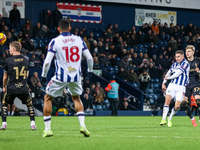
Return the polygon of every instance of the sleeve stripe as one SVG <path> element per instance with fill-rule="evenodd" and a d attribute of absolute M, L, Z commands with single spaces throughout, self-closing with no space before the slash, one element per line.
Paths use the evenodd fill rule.
<path fill-rule="evenodd" d="M 51 49 L 47 51 L 50 52 L 51 52 L 55 54 L 56 52 Z"/>

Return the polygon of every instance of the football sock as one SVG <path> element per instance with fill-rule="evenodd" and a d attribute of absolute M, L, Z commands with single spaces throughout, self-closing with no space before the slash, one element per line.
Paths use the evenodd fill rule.
<path fill-rule="evenodd" d="M 30 118 L 31 121 L 35 121 L 34 110 L 32 105 L 28 106 L 28 111 Z"/>
<path fill-rule="evenodd" d="M 162 120 L 166 120 L 167 115 L 169 110 L 169 106 L 168 105 L 164 105 L 163 109 L 163 113 Z"/>
<path fill-rule="evenodd" d="M 14 114 L 14 111 L 12 111 L 11 116 L 15 115 Z"/>
<path fill-rule="evenodd" d="M 8 111 L 8 117 L 10 115 L 10 111 Z"/>
<path fill-rule="evenodd" d="M 3 104 L 2 107 L 1 111 L 2 110 L 1 112 L 2 122 L 6 122 L 7 112 L 7 105 Z"/>
<path fill-rule="evenodd" d="M 47 130 L 51 129 L 51 116 L 43 116 L 44 120 L 45 127 L 45 131 L 49 131 Z"/>
<path fill-rule="evenodd" d="M 171 120 L 173 116 L 177 113 L 178 110 L 175 110 L 174 106 L 171 111 L 171 113 L 169 117 L 170 121 Z"/>
<path fill-rule="evenodd" d="M 190 109 L 188 105 L 184 106 L 186 107 L 182 107 L 186 110 L 185 111 L 191 120 L 192 118 L 193 120 L 193 116 Z"/>
<path fill-rule="evenodd" d="M 85 128 L 85 119 L 84 112 L 77 112 L 77 115 L 79 120 L 80 126 L 84 126 Z"/>
<path fill-rule="evenodd" d="M 35 121 L 31 121 L 31 126 L 34 125 L 35 125 Z"/>

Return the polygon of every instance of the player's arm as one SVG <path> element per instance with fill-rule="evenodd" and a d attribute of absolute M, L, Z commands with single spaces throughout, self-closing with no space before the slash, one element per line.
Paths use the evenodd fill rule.
<path fill-rule="evenodd" d="M 83 56 L 85 56 L 87 61 L 88 69 L 87 71 L 90 72 L 94 71 L 93 70 L 93 60 L 92 56 L 85 43 L 83 39 L 82 38 L 83 50 L 82 48 L 83 52 Z"/>
<path fill-rule="evenodd" d="M 180 68 L 179 67 L 177 71 L 176 69 L 176 71 L 172 76 L 165 78 L 168 80 L 174 79 L 180 76 L 189 66 L 189 64 L 188 63 L 184 63 Z"/>
<path fill-rule="evenodd" d="M 56 52 L 54 48 L 55 42 L 54 38 L 49 44 L 48 47 L 48 52 L 43 65 L 42 71 L 42 75 L 40 75 L 44 78 L 46 78 L 48 72 L 51 65 L 51 63 L 53 59 L 54 55 Z"/>
<path fill-rule="evenodd" d="M 45 78 L 46 77 L 50 67 L 52 61 L 54 56 L 54 53 L 50 52 L 48 52 L 43 65 L 42 71 L 42 75 L 41 76 Z"/>

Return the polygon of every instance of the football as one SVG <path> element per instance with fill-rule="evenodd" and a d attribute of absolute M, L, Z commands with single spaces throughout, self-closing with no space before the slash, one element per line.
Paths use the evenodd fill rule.
<path fill-rule="evenodd" d="M 6 35 L 4 33 L 0 33 L 0 45 L 3 45 L 6 41 Z"/>

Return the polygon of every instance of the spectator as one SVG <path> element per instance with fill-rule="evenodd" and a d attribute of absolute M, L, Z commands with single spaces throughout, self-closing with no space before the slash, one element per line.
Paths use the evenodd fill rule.
<path fill-rule="evenodd" d="M 154 55 L 158 56 L 156 55 L 158 55 L 158 51 L 157 50 L 154 46 L 154 44 L 155 43 L 151 42 L 150 46 L 147 50 L 148 55 L 151 59 L 153 56 Z"/>
<path fill-rule="evenodd" d="M 168 43 L 168 46 L 172 48 L 173 56 L 178 49 L 178 46 L 177 41 L 173 38 L 175 37 L 171 37 Z"/>
<path fill-rule="evenodd" d="M 153 64 L 154 63 L 150 63 L 150 65 L 148 66 L 150 66 L 148 70 L 148 72 L 151 78 L 156 78 L 156 70 Z"/>
<path fill-rule="evenodd" d="M 41 26 L 40 22 L 38 22 L 36 26 L 33 30 L 33 36 L 36 38 L 43 38 L 43 35 L 44 33 Z"/>
<path fill-rule="evenodd" d="M 180 31 L 180 36 L 183 37 L 185 36 L 185 29 L 184 25 L 181 25 L 180 29 L 179 33 Z"/>
<path fill-rule="evenodd" d="M 23 39 L 22 31 L 19 31 L 17 38 L 16 36 L 17 41 L 21 43 L 22 37 Z"/>
<path fill-rule="evenodd" d="M 182 38 L 182 42 L 181 47 L 185 50 L 186 47 L 189 43 L 189 37 L 188 36 L 184 36 L 186 37 Z"/>
<path fill-rule="evenodd" d="M 142 28 L 142 30 L 146 35 L 149 31 L 150 29 L 151 31 L 151 27 L 149 27 L 149 26 L 146 22 Z"/>
<path fill-rule="evenodd" d="M 103 88 L 100 86 L 100 82 L 97 82 L 96 85 L 96 87 L 98 87 L 101 94 L 102 92 L 104 99 L 106 96 L 106 95 Z"/>
<path fill-rule="evenodd" d="M 43 37 L 47 39 L 51 39 L 52 37 L 52 32 L 50 32 L 48 27 L 46 25 L 42 25 L 42 29 L 44 33 Z"/>
<path fill-rule="evenodd" d="M 152 31 L 150 30 L 149 30 L 147 35 L 146 33 L 145 41 L 148 43 L 153 42 L 154 36 L 152 35 Z"/>
<path fill-rule="evenodd" d="M 157 33 L 155 34 L 159 34 L 159 28 L 156 21 L 155 20 L 151 27 L 152 31 L 155 32 Z"/>
<path fill-rule="evenodd" d="M 20 19 L 21 15 L 20 17 L 20 12 L 17 8 L 17 6 L 15 3 L 13 6 L 14 8 L 10 11 L 9 18 L 11 24 L 11 28 L 14 28 L 18 30 L 20 25 Z"/>
<path fill-rule="evenodd" d="M 174 31 L 172 35 L 176 41 L 180 38 L 180 33 L 179 33 L 177 28 L 174 28 Z"/>
<path fill-rule="evenodd" d="M 140 52 L 139 55 L 137 62 L 138 60 L 138 66 L 140 66 L 143 61 L 144 57 L 143 56 L 143 52 Z"/>
<path fill-rule="evenodd" d="M 51 9 L 47 9 L 47 11 L 44 17 L 44 24 L 49 28 L 50 28 L 52 20 L 52 14 L 50 10 Z"/>
<path fill-rule="evenodd" d="M 40 57 L 40 60 L 41 66 L 42 68 L 45 58 L 45 54 L 42 53 Z"/>
<path fill-rule="evenodd" d="M 53 25 L 54 29 L 58 27 L 58 24 L 61 19 L 62 19 L 62 15 L 59 9 L 59 6 L 56 6 L 56 10 L 53 11 L 52 14 Z"/>
<path fill-rule="evenodd" d="M 153 33 L 153 38 L 154 36 L 153 40 L 154 44 L 157 44 L 160 39 L 159 38 L 155 30 Z"/>
<path fill-rule="evenodd" d="M 110 62 L 111 66 L 114 67 L 118 65 L 118 62 L 116 58 L 116 54 L 113 54 L 111 59 Z"/>
<path fill-rule="evenodd" d="M 192 23 L 189 23 L 186 28 L 186 35 L 190 34 L 188 33 L 191 32 L 193 31 Z"/>
<path fill-rule="evenodd" d="M 143 34 L 141 30 L 139 30 L 137 37 L 138 43 L 140 44 L 144 44 L 145 43 L 145 39 Z"/>
<path fill-rule="evenodd" d="M 172 36 L 174 32 L 174 26 L 172 22 L 170 25 L 169 32 L 170 36 Z"/>
<path fill-rule="evenodd" d="M 120 109 L 121 110 L 125 110 L 126 111 L 130 110 L 128 102 L 124 102 Z"/>
<path fill-rule="evenodd" d="M 28 25 L 26 25 L 26 29 L 23 31 L 24 35 L 27 34 L 30 36 L 28 37 L 32 37 L 33 33 L 33 30 L 29 28 L 31 27 Z"/>
<path fill-rule="evenodd" d="M 145 69 L 142 74 L 141 73 L 139 77 L 140 85 L 140 89 L 145 93 L 146 90 L 149 82 L 151 79 L 151 78 Z"/>
<path fill-rule="evenodd" d="M 119 33 L 118 24 L 117 23 L 115 24 L 113 29 L 114 33 Z"/>
<path fill-rule="evenodd" d="M 32 31 L 34 30 L 34 27 L 29 19 L 30 18 L 26 18 L 25 22 L 22 28 L 23 33 L 27 28 L 27 24 L 28 26 L 31 32 Z"/>
<path fill-rule="evenodd" d="M 94 57 L 93 59 L 94 61 L 94 65 L 99 65 L 98 57 Z"/>
<path fill-rule="evenodd" d="M 170 34 L 169 30 L 168 25 L 167 23 L 164 23 L 163 32 L 167 35 L 169 36 Z"/>
<path fill-rule="evenodd" d="M 105 53 L 101 52 L 98 60 L 99 60 L 99 64 L 104 65 L 104 66 L 108 65 L 108 58 L 103 54 Z"/>
<path fill-rule="evenodd" d="M 98 49 L 99 53 L 104 53 L 104 49 L 103 44 L 100 40 L 98 43 Z"/>
<path fill-rule="evenodd" d="M 164 59 L 162 54 L 160 54 L 158 59 L 157 60 L 159 65 L 160 65 L 165 69 L 169 69 L 167 68 L 166 67 L 166 60 Z"/>
<path fill-rule="evenodd" d="M 7 26 L 5 25 L 3 28 L 3 33 L 7 36 L 9 31 Z"/>
<path fill-rule="evenodd" d="M 137 45 L 138 43 L 138 39 L 137 41 L 136 35 L 132 34 L 131 36 L 130 45 L 132 47 Z"/>
<path fill-rule="evenodd" d="M 136 73 L 135 73 L 133 68 L 131 68 L 130 72 L 128 74 L 127 80 L 131 83 L 139 83 L 138 77 Z"/>
<path fill-rule="evenodd" d="M 112 38 L 113 36 L 113 34 L 110 28 L 109 27 L 106 31 L 107 35 L 108 38 Z"/>
<path fill-rule="evenodd" d="M 28 45 L 28 51 L 33 53 L 36 49 L 33 42 L 33 39 L 30 39 Z"/>
<path fill-rule="evenodd" d="M 12 36 L 11 32 L 8 32 L 7 38 L 5 43 L 6 47 L 9 47 L 9 43 L 15 40 L 12 38 Z"/>
<path fill-rule="evenodd" d="M 125 81 L 127 81 L 127 72 L 123 70 L 125 69 L 122 67 L 121 67 L 117 74 L 117 76 L 121 79 Z"/>
<path fill-rule="evenodd" d="M 95 90 L 94 102 L 92 103 L 95 105 L 101 105 L 103 103 L 104 99 L 103 98 L 103 94 L 99 91 L 99 87 L 96 87 Z"/>
<path fill-rule="evenodd" d="M 0 56 L 5 52 L 6 48 L 6 46 L 4 45 L 0 45 Z"/>
<path fill-rule="evenodd" d="M 83 101 L 84 110 L 88 110 L 92 111 L 93 109 L 92 103 L 93 103 L 91 96 L 90 98 L 89 96 L 86 92 L 83 96 L 82 103 Z"/>
<path fill-rule="evenodd" d="M 98 53 L 100 52 L 98 47 L 96 39 L 95 41 L 94 39 L 93 44 L 91 44 L 91 53 L 95 52 Z"/>
<path fill-rule="evenodd" d="M 129 65 L 128 56 L 125 56 L 120 62 L 119 66 L 120 68 L 124 68 L 125 72 L 129 72 Z"/>
<path fill-rule="evenodd" d="M 39 78 L 38 77 L 38 73 L 36 72 L 34 72 L 32 77 L 30 78 L 31 84 L 32 82 L 33 89 L 32 89 L 35 94 L 36 98 L 41 98 L 42 97 L 42 93 L 40 89 L 42 86 L 42 85 Z"/>
<path fill-rule="evenodd" d="M 119 95 L 118 96 L 119 84 L 115 81 L 115 77 L 111 77 L 110 83 L 108 85 L 105 89 L 106 92 L 107 90 L 107 96 L 109 101 L 110 101 L 111 109 L 112 113 L 111 111 L 111 116 L 117 116 L 117 102 Z"/>
<path fill-rule="evenodd" d="M 30 67 L 39 67 L 40 66 L 40 62 L 39 58 L 36 57 L 35 54 L 33 54 L 30 59 Z"/>

